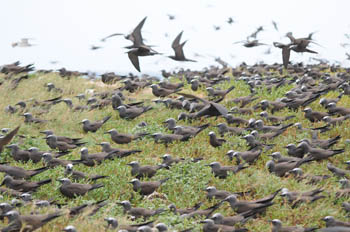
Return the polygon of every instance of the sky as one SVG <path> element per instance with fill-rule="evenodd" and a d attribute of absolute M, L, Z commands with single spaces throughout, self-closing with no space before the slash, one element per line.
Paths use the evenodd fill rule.
<path fill-rule="evenodd" d="M 164 55 L 140 58 L 141 73 L 159 74 L 161 69 L 172 70 L 182 68 L 201 69 L 215 63 L 215 57 L 220 57 L 234 67 L 244 61 L 249 64 L 263 61 L 268 63 L 281 62 L 281 50 L 271 46 L 273 41 L 290 42 L 284 35 L 291 30 L 295 37 L 306 37 L 308 33 L 316 31 L 314 37 L 316 44 L 311 44 L 311 49 L 316 50 L 319 54 L 291 54 L 291 62 L 310 61 L 310 57 L 323 58 L 349 66 L 350 62 L 346 58 L 345 53 L 350 52 L 350 48 L 341 48 L 340 43 L 350 42 L 343 34 L 350 33 L 350 23 L 347 15 L 350 8 L 350 1 L 346 0 L 327 1 L 323 0 L 296 0 L 292 1 L 276 0 L 246 0 L 242 1 L 222 0 L 179 0 L 175 1 L 157 0 L 131 0 L 125 1 L 111 0 L 4 0 L 0 2 L 0 22 L 2 23 L 0 41 L 0 64 L 5 64 L 20 60 L 23 64 L 34 63 L 37 68 L 56 69 L 63 67 L 74 70 L 99 72 L 114 71 L 121 74 L 130 72 L 137 73 L 128 58 L 125 47 L 132 43 L 121 37 L 114 37 L 104 43 L 99 40 L 110 34 L 118 32 L 128 34 L 147 15 L 142 32 L 146 44 L 155 45 L 154 49 Z M 176 35 L 183 30 L 182 41 L 188 40 L 184 48 L 185 57 L 195 59 L 197 63 L 187 62 L 177 62 L 166 57 L 173 54 L 171 44 Z M 259 41 L 268 45 L 251 48 L 247 48 L 233 42 L 244 40 L 261 25 L 265 30 L 258 35 Z M 28 48 L 11 47 L 12 43 L 22 38 L 34 38 L 30 42 L 36 45 Z M 98 50 L 90 51 L 90 45 L 103 46 Z M 278 33 L 272 26 L 272 19 L 278 23 Z M 226 21 L 230 16 L 236 21 L 230 26 Z M 167 14 L 175 15 L 175 20 L 169 20 Z M 268 55 L 263 53 L 270 47 L 272 53 Z M 214 25 L 222 27 L 219 31 L 214 31 Z M 57 60 L 57 64 L 50 63 Z"/>

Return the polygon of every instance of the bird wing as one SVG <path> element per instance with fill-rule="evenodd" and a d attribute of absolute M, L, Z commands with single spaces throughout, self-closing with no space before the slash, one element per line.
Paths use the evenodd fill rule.
<path fill-rule="evenodd" d="M 137 26 L 133 31 L 131 34 L 131 35 L 133 38 L 134 45 L 142 45 L 143 43 L 143 39 L 141 34 L 141 30 L 144 24 L 146 19 L 148 18 L 146 16 Z"/>
<path fill-rule="evenodd" d="M 187 41 L 185 41 L 179 45 L 175 48 L 174 47 L 175 55 L 175 56 L 177 59 L 184 60 L 186 59 L 184 55 L 183 48 L 184 44 L 185 45 Z"/>
<path fill-rule="evenodd" d="M 114 33 L 112 34 L 107 36 L 101 39 L 102 42 L 104 42 L 109 38 L 116 36 L 125 35 L 121 33 Z"/>
<path fill-rule="evenodd" d="M 136 55 L 132 52 L 128 52 L 128 56 L 134 67 L 140 72 L 140 68 L 138 56 Z"/>
<path fill-rule="evenodd" d="M 183 31 L 181 31 L 177 36 L 172 43 L 172 48 L 175 50 L 179 45 L 180 47 L 180 42 Z"/>
<path fill-rule="evenodd" d="M 287 68 L 289 62 L 290 56 L 290 48 L 286 46 L 287 47 L 283 47 L 282 50 L 282 58 L 284 67 Z"/>
<path fill-rule="evenodd" d="M 187 98 L 193 98 L 198 100 L 206 104 L 210 104 L 210 103 L 209 101 L 194 95 L 185 93 L 176 93 Z"/>
<path fill-rule="evenodd" d="M 18 131 L 20 127 L 19 125 L 18 127 L 17 127 L 5 136 L 4 137 L 0 139 L 0 154 L 4 146 L 8 144 L 11 141 Z"/>

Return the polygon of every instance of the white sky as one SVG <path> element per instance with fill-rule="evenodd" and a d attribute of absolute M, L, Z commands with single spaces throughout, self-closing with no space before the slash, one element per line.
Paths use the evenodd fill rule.
<path fill-rule="evenodd" d="M 265 29 L 258 37 L 263 43 L 271 44 L 275 41 L 289 42 L 284 36 L 286 32 L 291 31 L 297 37 L 305 37 L 309 32 L 318 31 L 314 37 L 317 42 L 323 46 L 312 45 L 312 49 L 317 50 L 319 55 L 301 55 L 293 53 L 291 59 L 294 62 L 303 60 L 307 61 L 309 57 L 326 58 L 333 61 L 339 61 L 346 65 L 350 64 L 346 60 L 345 51 L 350 52 L 350 47 L 345 50 L 339 43 L 350 42 L 343 33 L 350 33 L 349 18 L 350 1 L 346 0 L 327 1 L 323 0 L 296 0 L 292 1 L 272 0 L 219 1 L 213 0 L 178 0 L 174 1 L 156 0 L 8 0 L 1 0 L 0 5 L 1 12 L 0 17 L 1 26 L 0 47 L 0 64 L 10 63 L 19 60 L 23 63 L 29 63 L 34 62 L 37 68 L 51 68 L 56 69 L 64 66 L 70 69 L 96 71 L 100 72 L 113 71 L 120 73 L 135 71 L 123 48 L 131 43 L 120 37 L 112 38 L 105 43 L 98 42 L 101 38 L 115 32 L 128 33 L 136 26 L 143 17 L 148 16 L 142 32 L 147 44 L 156 45 L 155 50 L 166 55 L 172 55 L 171 42 L 180 31 L 184 30 L 182 39 L 188 41 L 184 48 L 186 57 L 198 60 L 197 63 L 179 63 L 163 56 L 141 57 L 140 62 L 142 73 L 158 73 L 162 69 L 170 70 L 178 67 L 199 69 L 214 63 L 213 58 L 219 56 L 233 65 L 246 61 L 250 64 L 260 61 L 281 63 L 281 51 L 275 47 L 270 49 L 274 52 L 270 55 L 263 54 L 267 47 L 245 48 L 239 44 L 233 45 L 235 41 L 243 40 L 259 26 L 263 25 Z M 19 40 L 24 37 L 36 38 L 31 42 L 38 45 L 30 48 L 12 48 L 11 43 Z M 230 25 L 225 22 L 230 15 L 236 20 L 235 24 Z M 279 27 L 279 33 L 274 30 L 271 23 L 272 19 L 276 21 Z M 93 45 L 102 45 L 103 49 L 91 51 L 89 47 Z M 168 20 L 167 14 L 174 14 L 177 18 L 172 21 Z M 221 25 L 221 31 L 214 31 L 213 25 Z M 54 65 L 49 63 L 53 60 L 57 60 L 60 64 Z M 195 57 L 194 53 L 200 54 L 204 57 Z M 165 37 L 166 32 L 170 37 Z"/>

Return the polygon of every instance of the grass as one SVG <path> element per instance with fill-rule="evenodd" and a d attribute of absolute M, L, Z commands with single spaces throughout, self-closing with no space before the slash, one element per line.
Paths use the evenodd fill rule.
<path fill-rule="evenodd" d="M 144 131 L 149 133 L 160 132 L 171 133 L 163 127 L 161 122 L 171 117 L 176 118 L 182 110 L 170 110 L 161 105 L 156 105 L 150 101 L 154 98 L 149 88 L 131 94 L 124 92 L 128 99 L 144 100 L 155 108 L 132 121 L 120 119 L 118 113 L 110 106 L 100 110 L 72 112 L 62 103 L 52 106 L 49 112 L 39 115 L 42 109 L 35 107 L 28 110 L 35 116 L 50 121 L 44 125 L 23 124 L 23 117 L 17 113 L 12 115 L 3 112 L 0 121 L 0 128 L 6 127 L 13 128 L 21 124 L 19 134 L 26 135 L 25 139 L 16 137 L 13 142 L 19 143 L 22 150 L 34 146 L 42 150 L 49 150 L 40 131 L 51 128 L 57 135 L 73 137 L 82 137 L 87 144 L 90 153 L 99 152 L 101 147 L 95 144 L 105 141 L 109 142 L 115 147 L 143 150 L 142 152 L 125 158 L 106 162 L 93 168 L 78 165 L 74 169 L 93 174 L 107 175 L 111 178 L 98 180 L 106 186 L 93 191 L 84 196 L 71 200 L 62 196 L 58 189 L 60 185 L 56 180 L 63 177 L 64 168 L 59 167 L 35 176 L 33 180 L 53 179 L 52 183 L 42 187 L 33 195 L 33 199 L 55 199 L 59 202 L 67 204 L 66 208 L 89 202 L 93 202 L 108 198 L 110 203 L 91 218 L 87 216 L 88 212 L 74 218 L 63 216 L 44 226 L 40 231 L 59 231 L 67 225 L 74 225 L 78 231 L 103 231 L 105 223 L 102 219 L 109 216 L 117 218 L 121 223 L 133 223 L 122 212 L 122 208 L 115 203 L 129 199 L 134 206 L 156 209 L 173 203 L 179 208 L 190 207 L 200 201 L 204 203 L 202 208 L 210 207 L 213 203 L 206 200 L 204 188 L 210 185 L 220 189 L 234 192 L 252 190 L 254 195 L 246 196 L 246 200 L 261 198 L 283 187 L 296 191 L 310 190 L 318 187 L 323 188 L 326 198 L 310 204 L 303 204 L 294 210 L 279 196 L 274 200 L 275 204 L 267 210 L 266 214 L 256 219 L 248 221 L 245 225 L 250 231 L 271 231 L 271 226 L 268 220 L 279 219 L 286 225 L 296 225 L 324 227 L 321 217 L 331 215 L 342 220 L 347 220 L 345 212 L 341 208 L 341 202 L 349 200 L 345 198 L 336 199 L 335 192 L 340 187 L 335 176 L 323 181 L 317 186 L 311 186 L 288 177 L 280 178 L 269 173 L 264 164 L 270 159 L 267 155 L 277 150 L 286 155 L 285 145 L 311 136 L 306 132 L 300 132 L 294 127 L 289 128 L 285 133 L 269 142 L 277 145 L 271 150 L 263 153 L 257 162 L 250 167 L 224 180 L 215 178 L 205 164 L 216 161 L 228 166 L 233 163 L 224 155 L 230 149 L 242 151 L 247 149 L 245 142 L 238 136 L 225 136 L 230 143 L 218 148 L 210 147 L 208 132 L 217 128 L 211 126 L 226 121 L 222 118 L 205 118 L 192 122 L 179 122 L 179 124 L 190 124 L 195 125 L 210 123 L 210 127 L 191 140 L 172 144 L 167 147 L 156 143 L 149 137 L 135 141 L 127 145 L 115 145 L 105 131 L 114 128 L 123 133 L 133 133 Z M 10 81 L 3 80 L 4 76 L 0 76 L 0 100 L 0 109 L 4 109 L 7 105 L 14 105 L 21 100 L 26 100 L 31 106 L 30 98 L 40 101 L 62 95 L 58 93 L 47 92 L 45 84 L 51 82 L 65 91 L 61 94 L 66 98 L 71 98 L 75 106 L 86 102 L 79 102 L 74 96 L 89 89 L 99 92 L 110 91 L 119 85 L 105 85 L 98 80 L 92 81 L 80 78 L 63 79 L 54 73 L 47 74 L 33 73 L 28 80 L 23 80 L 15 90 L 9 89 Z M 205 159 L 198 163 L 187 163 L 177 164 L 169 170 L 160 170 L 152 180 L 157 180 L 167 177 L 171 178 L 157 191 L 165 197 L 150 200 L 143 199 L 137 194 L 133 194 L 132 185 L 128 183 L 132 178 L 127 163 L 135 160 L 142 164 L 161 164 L 161 157 L 165 152 L 177 157 L 190 158 L 201 157 Z M 343 161 L 350 159 L 348 152 L 350 144 L 345 144 L 345 139 L 350 137 L 350 125 L 348 121 L 320 136 L 324 138 L 333 137 L 339 134 L 343 137 L 336 147 L 346 147 L 346 152 L 330 159 L 336 166 L 345 168 Z M 194 227 L 196 232 L 200 230 L 199 218 L 183 220 L 169 212 L 151 219 L 168 224 L 170 228 L 178 230 Z M 242 81 L 237 81 L 233 79 L 218 85 L 223 89 L 233 85 L 237 86 L 227 97 L 223 104 L 230 108 L 236 105 L 228 99 L 249 94 L 249 87 Z M 264 99 L 273 100 L 280 97 L 294 86 L 289 85 L 269 91 L 263 88 L 257 90 L 259 98 L 249 105 L 249 107 Z M 95 133 L 83 133 L 81 124 L 77 124 L 83 119 L 99 120 L 108 115 L 113 117 Z M 296 114 L 289 122 L 300 122 L 306 128 L 319 126 L 323 123 L 312 123 L 305 119 L 302 111 L 292 112 L 286 110 L 276 113 L 276 115 Z M 303 166 L 304 173 L 319 174 L 330 174 L 326 167 L 328 160 Z M 43 163 L 17 163 L 12 160 L 8 148 L 1 155 L 1 161 L 7 161 L 11 164 L 29 169 L 40 168 Z M 22 214 L 28 214 L 33 211 L 44 213 L 55 209 L 36 209 L 31 203 L 19 209 Z M 224 204 L 217 212 L 227 215 L 234 215 L 228 204 Z M 78 159 L 80 155 L 78 148 L 63 159 Z M 344 96 L 337 105 L 350 106 L 350 96 Z M 315 110 L 324 111 L 316 100 L 310 107 Z M 338 97 L 339 91 L 330 91 L 325 97 Z M 144 120 L 149 125 L 141 129 L 136 126 Z M 241 116 L 247 119 L 252 117 L 259 118 L 259 111 L 250 116 Z M 196 95 L 207 96 L 203 87 Z M 184 92 L 191 93 L 189 85 L 185 83 Z M 5 194 L 2 201 L 11 201 Z M 178 82 L 178 78 L 172 78 L 172 81 Z"/>

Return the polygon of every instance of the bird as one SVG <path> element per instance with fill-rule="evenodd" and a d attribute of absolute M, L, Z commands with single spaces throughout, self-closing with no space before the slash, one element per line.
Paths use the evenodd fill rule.
<path fill-rule="evenodd" d="M 309 232 L 314 231 L 318 229 L 317 227 L 308 228 L 304 228 L 300 226 L 283 226 L 281 221 L 278 219 L 273 219 L 271 222 L 273 227 L 272 228 L 272 232 Z"/>
<path fill-rule="evenodd" d="M 31 182 L 24 180 L 17 180 L 12 177 L 7 175 L 3 180 L 3 181 L 0 186 L 6 185 L 5 186 L 11 189 L 20 191 L 24 192 L 28 192 L 35 191 L 40 187 L 46 184 L 47 184 L 51 183 L 51 179 L 46 179 L 41 181 L 35 182 Z"/>
<path fill-rule="evenodd" d="M 67 164 L 66 168 L 65 169 L 65 176 L 70 177 L 75 180 L 86 179 L 94 181 L 100 179 L 104 178 L 108 178 L 110 176 L 96 175 L 89 175 L 83 172 L 79 171 L 73 170 L 73 164 Z"/>
<path fill-rule="evenodd" d="M 165 210 L 161 208 L 154 210 L 152 210 L 144 208 L 136 207 L 132 207 L 130 202 L 126 200 L 125 200 L 121 202 L 117 202 L 117 204 L 122 206 L 124 211 L 124 214 L 128 214 L 134 217 L 135 219 L 142 218 L 146 219 L 152 216 L 157 215 L 164 212 Z"/>
<path fill-rule="evenodd" d="M 197 61 L 193 60 L 185 58 L 184 52 L 183 51 L 183 47 L 186 43 L 188 41 L 185 41 L 180 44 L 181 36 L 182 38 L 183 31 L 181 31 L 176 37 L 172 43 L 172 49 L 174 50 L 175 54 L 175 56 L 167 56 L 170 58 L 177 61 L 186 61 L 195 62 Z"/>
<path fill-rule="evenodd" d="M 137 177 L 135 178 L 139 179 L 143 177 L 148 177 L 150 178 L 154 176 L 157 172 L 159 170 L 165 167 L 166 166 L 160 165 L 145 165 L 141 166 L 137 161 L 133 161 L 127 164 L 127 165 L 131 167 L 131 175 Z"/>
<path fill-rule="evenodd" d="M 166 134 L 163 134 L 158 132 L 151 135 L 154 139 L 156 143 L 163 143 L 167 146 L 169 143 L 173 143 L 175 141 L 187 141 L 192 137 L 188 135 Z"/>
<path fill-rule="evenodd" d="M 33 117 L 33 115 L 31 113 L 27 112 L 26 114 L 25 112 L 22 116 L 26 117 L 25 118 L 24 122 L 27 124 L 34 123 L 45 123 L 49 121 Z"/>
<path fill-rule="evenodd" d="M 259 158 L 262 152 L 262 150 L 260 149 L 254 149 L 252 150 L 240 152 L 232 150 L 229 150 L 226 154 L 230 159 L 231 160 L 235 157 L 237 161 L 237 165 L 241 163 L 241 159 L 243 159 L 243 161 L 247 163 L 252 164 Z"/>
<path fill-rule="evenodd" d="M 3 149 L 7 144 L 11 142 L 11 141 L 17 133 L 20 128 L 20 126 L 18 126 L 10 132 L 5 135 L 6 136 L 0 137 L 0 154 L 2 153 Z"/>
<path fill-rule="evenodd" d="M 240 228 L 236 229 L 235 227 L 225 225 L 215 224 L 213 220 L 211 219 L 206 219 L 202 221 L 199 222 L 204 224 L 202 230 L 203 228 L 203 232 L 215 232 L 219 231 L 226 232 L 245 232 L 249 231 L 245 228 Z"/>
<path fill-rule="evenodd" d="M 138 133 L 134 135 L 130 134 L 118 133 L 119 132 L 115 129 L 112 129 L 104 133 L 106 134 L 110 134 L 112 141 L 118 144 L 127 144 L 135 140 L 143 138 L 145 136 L 149 135 L 149 133 Z"/>
<path fill-rule="evenodd" d="M 123 105 L 118 107 L 117 108 L 118 112 L 119 110 L 119 114 L 120 118 L 127 119 L 135 119 L 137 117 L 150 110 L 154 108 L 150 106 L 140 107 L 133 107 L 128 109 Z"/>
<path fill-rule="evenodd" d="M 77 232 L 76 228 L 74 226 L 68 225 L 70 226 L 66 226 L 62 231 L 69 232 Z"/>
<path fill-rule="evenodd" d="M 131 180 L 129 183 L 130 183 L 133 185 L 133 189 L 135 192 L 139 192 L 142 195 L 149 195 L 151 194 L 164 183 L 170 178 L 165 178 L 158 181 L 145 181 L 141 182 L 140 180 L 136 179 Z"/>
<path fill-rule="evenodd" d="M 83 131 L 86 133 L 91 132 L 95 133 L 96 131 L 102 127 L 102 125 L 106 123 L 111 117 L 112 116 L 107 116 L 102 119 L 102 120 L 91 122 L 87 119 L 83 119 L 81 122 L 83 125 Z"/>
<path fill-rule="evenodd" d="M 48 170 L 48 168 L 46 167 L 44 167 L 32 170 L 25 170 L 24 168 L 13 166 L 6 165 L 0 164 L 0 172 L 3 172 L 11 176 L 16 179 L 29 179 L 43 172 Z"/>
<path fill-rule="evenodd" d="M 132 49 L 127 52 L 128 56 L 128 57 L 133 65 L 136 69 L 137 71 L 141 72 L 141 70 L 139 62 L 139 56 L 152 56 L 160 53 L 157 52 L 150 47 L 145 45 L 138 45 L 138 47 Z M 134 44 L 133 46 L 135 46 Z"/>
<path fill-rule="evenodd" d="M 334 218 L 333 216 L 327 216 L 321 219 L 326 223 L 326 227 L 346 227 L 350 228 L 350 223 L 348 222 L 343 222 Z"/>
<path fill-rule="evenodd" d="M 59 188 L 60 192 L 65 196 L 69 198 L 73 198 L 78 196 L 82 196 L 89 192 L 89 191 L 103 187 L 105 186 L 102 184 L 92 184 L 94 185 L 88 184 L 73 183 L 67 178 L 61 178 L 63 179 L 59 179 L 59 181 L 61 184 L 61 186 Z"/>
<path fill-rule="evenodd" d="M 226 141 L 225 139 L 221 138 L 217 138 L 215 132 L 211 131 L 210 133 L 209 131 L 209 141 L 210 145 L 214 147 L 215 148 L 222 146 Z"/>
<path fill-rule="evenodd" d="M 212 162 L 212 163 L 205 165 L 211 167 L 212 172 L 215 176 L 216 177 L 223 179 L 227 178 L 230 172 L 234 173 L 234 174 L 248 167 L 244 165 L 246 164 L 240 164 L 236 166 L 220 166 L 222 165 L 218 162 Z"/>

